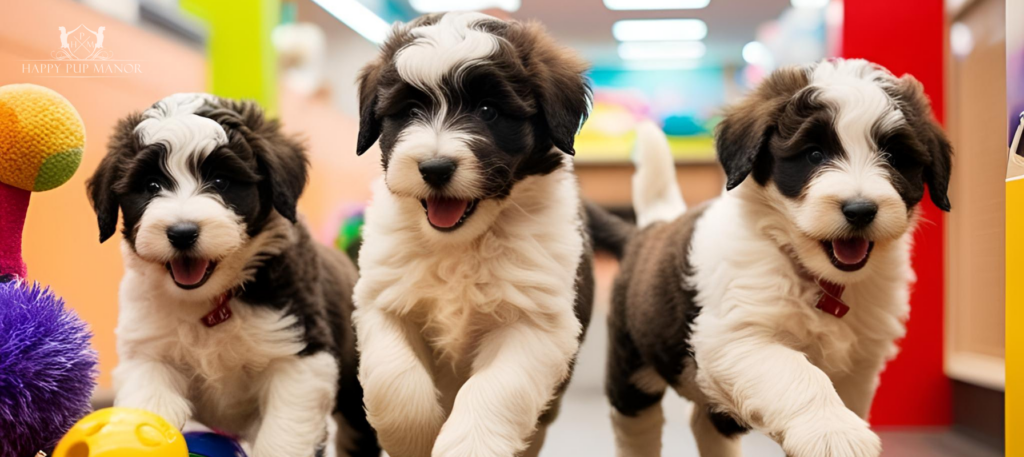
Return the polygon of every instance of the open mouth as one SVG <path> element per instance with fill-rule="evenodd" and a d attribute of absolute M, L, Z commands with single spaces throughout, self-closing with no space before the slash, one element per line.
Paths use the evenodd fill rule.
<path fill-rule="evenodd" d="M 841 271 L 850 272 L 859 270 L 867 264 L 874 242 L 868 240 L 863 238 L 848 238 L 821 242 L 826 253 L 835 267 Z"/>
<path fill-rule="evenodd" d="M 204 259 L 200 259 L 188 257 L 178 257 L 164 265 L 170 273 L 172 279 L 178 287 L 188 290 L 199 288 L 208 280 L 216 267 L 216 262 Z"/>
<path fill-rule="evenodd" d="M 425 208 L 428 221 L 433 228 L 440 231 L 451 231 L 456 229 L 462 225 L 473 213 L 478 204 L 479 200 L 462 200 L 443 197 L 428 197 L 430 198 L 420 200 L 421 205 Z"/>

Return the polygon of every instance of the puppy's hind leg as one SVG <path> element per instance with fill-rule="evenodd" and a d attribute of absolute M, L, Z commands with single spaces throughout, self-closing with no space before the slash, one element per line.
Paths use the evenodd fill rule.
<path fill-rule="evenodd" d="M 378 457 L 382 454 L 377 441 L 376 435 L 372 428 L 364 429 L 363 424 L 353 425 L 344 413 L 334 413 L 332 422 L 337 425 L 332 429 L 328 440 L 326 457 Z M 369 427 L 364 418 L 362 423 Z"/>
<path fill-rule="evenodd" d="M 661 438 L 664 419 L 661 403 L 659 401 L 644 409 L 626 414 L 614 407 L 611 414 L 616 444 L 616 456 L 621 457 L 659 457 L 661 453 Z"/>
<path fill-rule="evenodd" d="M 381 453 L 376 434 L 367 419 L 363 404 L 363 389 L 358 381 L 355 371 L 358 361 L 353 357 L 343 360 L 339 382 L 339 387 L 333 419 L 337 430 L 335 438 L 330 446 L 336 448 L 336 457 L 378 457 Z"/>
<path fill-rule="evenodd" d="M 738 423 L 731 417 L 723 413 L 713 411 L 704 405 L 694 404 L 691 420 L 691 426 L 698 448 L 701 457 L 740 457 L 742 453 L 740 443 L 740 437 L 749 430 Z"/>
<path fill-rule="evenodd" d="M 662 433 L 664 418 L 661 403 L 667 384 L 651 367 L 636 368 L 627 366 L 640 363 L 639 357 L 624 360 L 615 355 L 615 346 L 610 355 L 606 386 L 606 391 L 612 405 L 611 417 L 615 438 L 618 457 L 660 457 Z"/>

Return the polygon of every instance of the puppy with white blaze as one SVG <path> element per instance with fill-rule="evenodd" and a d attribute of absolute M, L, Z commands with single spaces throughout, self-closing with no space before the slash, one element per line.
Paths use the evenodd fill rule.
<path fill-rule="evenodd" d="M 117 405 L 153 411 L 181 429 L 189 419 L 239 436 L 249 443 L 252 457 L 378 456 L 381 452 L 363 411 L 354 332 L 351 327 L 352 293 L 358 274 L 348 257 L 315 242 L 296 214 L 296 203 L 307 181 L 307 159 L 301 144 L 281 132 L 277 122 L 266 119 L 255 103 L 231 101 L 204 94 L 177 94 L 159 101 L 150 108 L 119 121 L 107 153 L 87 186 L 98 220 L 101 243 L 116 232 L 119 213 L 123 214 L 122 246 L 125 274 L 121 283 L 117 336 L 119 364 L 113 372 Z M 334 449 L 327 449 L 329 419 L 333 413 L 337 422 Z"/>
<path fill-rule="evenodd" d="M 384 174 L 367 209 L 359 260 L 361 277 L 355 289 L 355 321 L 361 357 L 360 374 L 368 417 L 384 449 L 393 457 L 489 457 L 536 456 L 543 443 L 546 427 L 555 417 L 591 313 L 593 285 L 590 248 L 571 160 L 575 135 L 589 112 L 591 94 L 581 60 L 554 43 L 538 24 L 504 21 L 475 12 L 425 16 L 394 28 L 378 58 L 363 69 L 359 79 L 360 125 L 357 151 L 361 155 L 379 139 Z"/>
<path fill-rule="evenodd" d="M 633 201 L 640 226 L 632 226 L 595 207 L 589 207 L 595 244 L 621 256 L 621 271 L 615 282 L 609 323 L 610 343 L 606 388 L 610 403 L 619 457 L 660 456 L 663 419 L 660 400 L 669 387 L 695 404 L 691 424 L 701 456 L 740 456 L 740 436 L 752 427 L 775 439 L 790 457 L 878 457 L 882 451 L 879 438 L 870 430 L 867 418 L 882 368 L 897 352 L 896 341 L 904 336 L 913 274 L 910 262 L 913 231 L 921 213 L 920 204 L 926 188 L 935 205 L 948 212 L 947 188 L 951 169 L 951 146 L 935 121 L 919 82 L 909 75 L 898 78 L 883 68 L 863 60 L 828 60 L 817 64 L 776 70 L 741 103 L 728 109 L 716 132 L 717 153 L 727 176 L 726 194 L 702 206 L 687 210 L 680 197 L 667 142 L 657 126 L 641 126 Z"/>

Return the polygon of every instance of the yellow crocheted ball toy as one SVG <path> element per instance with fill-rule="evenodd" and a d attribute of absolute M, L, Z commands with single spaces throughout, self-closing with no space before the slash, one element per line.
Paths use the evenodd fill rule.
<path fill-rule="evenodd" d="M 85 144 L 85 129 L 81 117 L 68 100 L 53 90 L 33 84 L 12 84 L 0 87 L 0 182 L 28 191 L 46 191 L 62 185 L 74 174 L 81 162 Z"/>

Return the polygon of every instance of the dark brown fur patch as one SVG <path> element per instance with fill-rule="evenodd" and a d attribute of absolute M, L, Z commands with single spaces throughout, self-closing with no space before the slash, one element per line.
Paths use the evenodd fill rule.
<path fill-rule="evenodd" d="M 925 152 L 923 159 L 923 180 L 927 184 L 930 197 L 935 205 L 946 212 L 952 208 L 947 195 L 952 165 L 952 147 L 941 126 L 933 117 L 930 103 L 924 92 L 922 84 L 911 75 L 904 75 L 898 79 L 896 85 L 887 89 L 888 93 L 897 103 L 911 129 L 910 133 L 916 142 L 920 144 Z"/>
<path fill-rule="evenodd" d="M 766 153 L 768 139 L 776 128 L 776 122 L 792 97 L 807 86 L 809 82 L 806 70 L 799 67 L 789 67 L 775 71 L 751 94 L 739 103 L 730 107 L 725 111 L 723 120 L 716 128 L 716 145 L 719 160 L 725 171 L 727 178 L 727 190 L 738 186 L 753 170 L 755 179 L 763 185 L 770 176 L 770 154 Z"/>
<path fill-rule="evenodd" d="M 620 413 L 632 416 L 661 400 L 661 393 L 644 392 L 633 385 L 631 378 L 638 370 L 649 366 L 671 385 L 677 383 L 688 359 L 692 361 L 693 353 L 688 341 L 693 321 L 700 311 L 694 303 L 695 289 L 683 280 L 693 272 L 688 258 L 694 229 L 706 206 L 691 210 L 672 222 L 654 224 L 642 230 L 627 245 L 613 289 L 612 307 L 608 320 L 610 342 L 609 347 L 606 390 L 612 404 Z"/>

